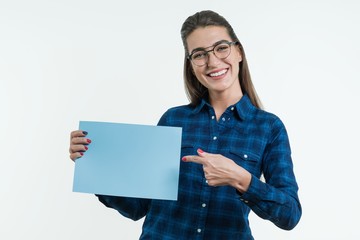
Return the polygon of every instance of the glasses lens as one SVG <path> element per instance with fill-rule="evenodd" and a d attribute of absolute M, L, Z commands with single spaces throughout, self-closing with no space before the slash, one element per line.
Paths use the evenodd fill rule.
<path fill-rule="evenodd" d="M 222 43 L 214 47 L 214 53 L 218 58 L 223 59 L 229 56 L 229 55 L 231 51 L 230 44 L 226 43 Z"/>
<path fill-rule="evenodd" d="M 205 65 L 207 60 L 207 52 L 205 51 L 197 51 L 193 53 L 191 57 L 191 61 L 195 64 L 199 66 Z"/>

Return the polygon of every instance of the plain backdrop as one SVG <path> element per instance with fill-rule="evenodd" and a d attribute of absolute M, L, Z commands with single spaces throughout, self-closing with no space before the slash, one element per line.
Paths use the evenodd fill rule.
<path fill-rule="evenodd" d="M 250 220 L 255 239 L 360 239 L 358 182 L 360 118 L 359 109 L 360 4 L 357 0 L 255 1 L 235 1 L 193 0 L 171 1 L 159 0 L 145 1 L 73 0 L 51 1 L 42 0 L 24 1 L 0 1 L 0 189 L 0 239 L 139 239 L 143 219 L 135 223 L 103 205 L 93 195 L 72 192 L 74 164 L 70 161 L 68 152 L 70 131 L 77 129 L 79 120 L 104 121 L 155 125 L 163 113 L 170 107 L 189 103 L 184 92 L 182 73 L 184 52 L 180 36 L 181 25 L 188 16 L 200 10 L 209 9 L 217 11 L 231 23 L 245 48 L 254 84 L 266 110 L 277 114 L 286 125 L 290 138 L 296 175 L 300 189 L 299 195 L 303 208 L 303 216 L 297 227 L 291 231 L 285 231 L 251 213 Z"/>

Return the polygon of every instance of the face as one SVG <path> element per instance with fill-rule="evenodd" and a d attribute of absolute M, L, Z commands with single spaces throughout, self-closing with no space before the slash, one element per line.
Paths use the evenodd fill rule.
<path fill-rule="evenodd" d="M 215 56 L 213 52 L 209 52 L 207 58 L 208 59 L 207 64 L 200 66 L 195 65 L 193 62 L 191 63 L 194 74 L 201 84 L 206 87 L 211 95 L 216 94 L 225 94 L 228 96 L 232 96 L 241 94 L 241 90 L 238 76 L 239 72 L 239 64 L 242 60 L 240 50 L 237 45 L 230 45 L 231 51 L 229 56 L 224 59 L 221 59 Z M 225 27 L 217 26 L 209 26 L 204 28 L 199 28 L 195 30 L 188 36 L 187 41 L 188 49 L 190 54 L 196 49 L 201 48 L 207 50 L 212 50 L 215 44 L 221 41 L 225 40 L 232 43 L 232 41 Z"/>

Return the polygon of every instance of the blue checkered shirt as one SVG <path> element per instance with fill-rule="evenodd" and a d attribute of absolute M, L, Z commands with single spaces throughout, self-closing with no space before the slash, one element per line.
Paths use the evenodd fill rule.
<path fill-rule="evenodd" d="M 108 207 L 114 208 L 124 216 L 136 220 L 145 216 L 142 232 L 140 239 L 162 240 L 178 239 L 191 240 L 202 239 L 209 240 L 214 239 L 218 240 L 253 239 L 249 225 L 248 216 L 250 209 L 260 217 L 269 220 L 282 229 L 290 230 L 295 227 L 301 216 L 301 207 L 297 194 L 298 188 L 294 174 L 288 137 L 285 127 L 279 118 L 272 114 L 259 109 L 253 106 L 247 95 L 244 95 L 238 103 L 227 108 L 217 122 L 214 110 L 204 99 L 198 106 L 187 105 L 171 108 L 160 118 L 159 125 L 183 127 L 181 157 L 187 155 L 197 155 L 196 149 L 200 148 L 206 152 L 220 154 L 233 160 L 252 174 L 252 180 L 246 193 L 242 194 L 238 192 L 231 186 L 212 187 L 207 185 L 201 164 L 180 161 L 180 173 L 178 197 L 178 201 L 141 199 L 107 196 L 98 196 L 100 201 Z M 260 180 L 262 173 L 266 182 Z"/>

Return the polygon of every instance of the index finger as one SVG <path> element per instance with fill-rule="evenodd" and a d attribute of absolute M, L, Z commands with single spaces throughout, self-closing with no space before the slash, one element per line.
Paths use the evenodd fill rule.
<path fill-rule="evenodd" d="M 71 138 L 78 137 L 85 137 L 88 133 L 86 131 L 80 130 L 74 130 L 76 131 L 72 131 L 71 134 Z"/>
<path fill-rule="evenodd" d="M 182 161 L 187 162 L 192 162 L 204 165 L 205 163 L 203 158 L 199 156 L 193 155 L 187 155 L 189 156 L 184 156 L 182 159 Z"/>

